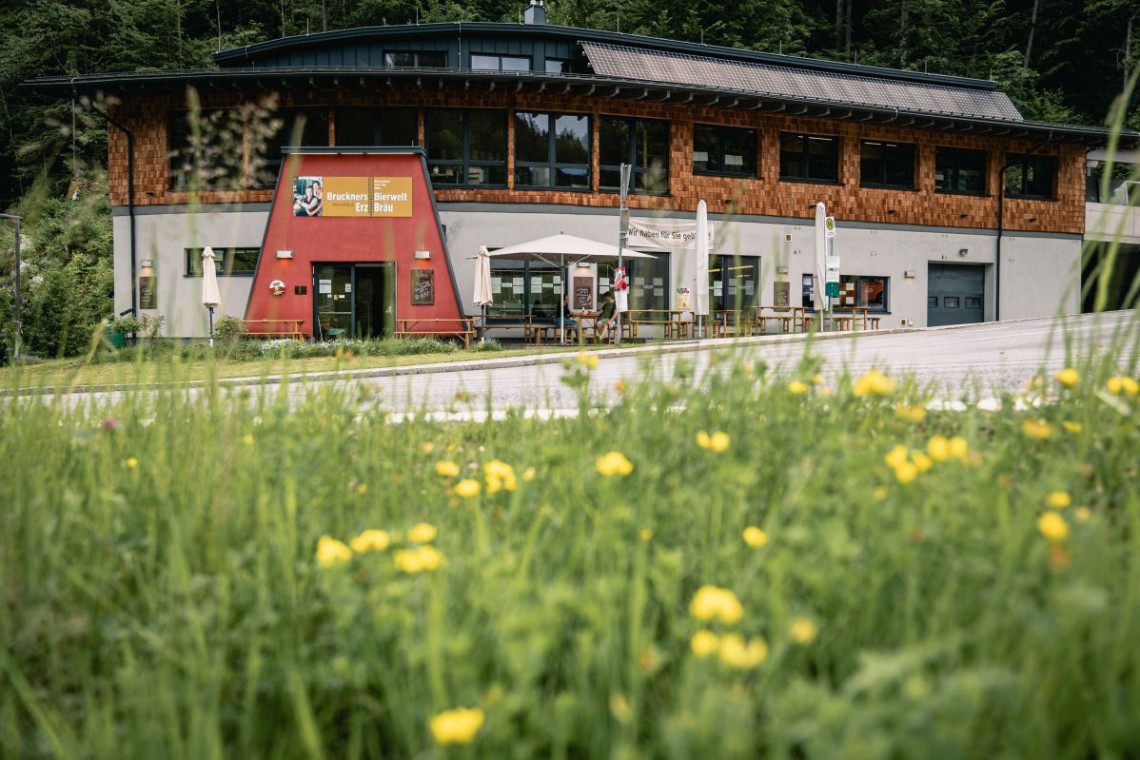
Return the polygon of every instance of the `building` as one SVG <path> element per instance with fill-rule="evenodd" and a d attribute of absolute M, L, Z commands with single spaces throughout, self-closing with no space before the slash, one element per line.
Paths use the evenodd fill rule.
<path fill-rule="evenodd" d="M 718 232 L 709 285 L 713 307 L 784 304 L 812 306 L 819 290 L 814 262 L 814 206 L 822 201 L 836 221 L 842 304 L 867 305 L 886 326 L 951 324 L 1079 312 L 1081 246 L 1085 225 L 1086 151 L 1107 141 L 1105 129 L 1026 121 L 994 83 L 547 25 L 541 5 L 531 4 L 524 24 L 454 23 L 362 28 L 281 39 L 216 54 L 217 69 L 40 78 L 23 85 L 48 97 L 102 96 L 109 119 L 109 172 L 114 210 L 116 309 L 165 314 L 169 336 L 203 336 L 208 322 L 199 300 L 200 249 L 209 244 L 218 254 L 225 313 L 254 320 L 296 318 L 306 336 L 384 335 L 399 317 L 439 318 L 473 312 L 474 253 L 560 232 L 617 243 L 619 166 L 633 165 L 632 218 L 642 228 L 683 230 L 703 198 Z M 667 244 L 649 248 L 658 258 L 631 268 L 631 308 L 676 308 L 689 248 Z M 493 275 L 498 306 L 524 310 L 557 297 L 564 273 L 532 263 L 499 262 Z M 379 193 L 405 201 L 328 212 L 331 204 Z M 613 282 L 607 266 L 585 270 L 601 293 Z M 325 211 L 319 219 L 302 217 L 321 193 Z M 630 237 L 635 249 L 649 238 Z"/>

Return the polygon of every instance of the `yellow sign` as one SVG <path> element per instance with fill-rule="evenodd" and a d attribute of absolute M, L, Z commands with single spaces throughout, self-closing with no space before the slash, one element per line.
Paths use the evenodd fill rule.
<path fill-rule="evenodd" d="M 294 216 L 355 217 L 412 217 L 412 179 L 408 177 L 314 177 L 297 177 L 294 184 Z"/>

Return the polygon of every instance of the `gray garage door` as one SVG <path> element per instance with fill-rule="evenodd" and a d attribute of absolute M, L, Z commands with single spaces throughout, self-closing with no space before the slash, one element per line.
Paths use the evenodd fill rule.
<path fill-rule="evenodd" d="M 928 269 L 928 326 L 937 326 L 958 324 L 977 323 L 984 321 L 984 265 L 949 265 L 931 263 Z"/>

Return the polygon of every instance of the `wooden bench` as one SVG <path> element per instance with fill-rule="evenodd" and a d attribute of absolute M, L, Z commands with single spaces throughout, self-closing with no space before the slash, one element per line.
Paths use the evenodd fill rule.
<path fill-rule="evenodd" d="M 523 314 L 489 314 L 479 320 L 477 334 L 480 339 L 484 338 L 488 330 L 497 329 L 521 329 L 524 334 L 524 342 L 528 342 L 535 338 L 533 318 L 529 315 Z"/>
<path fill-rule="evenodd" d="M 470 348 L 472 338 L 475 334 L 474 320 L 470 317 L 458 317 L 454 318 L 419 318 L 397 319 L 396 323 L 397 328 L 393 334 L 396 338 L 419 337 L 456 337 L 463 340 L 465 348 Z"/>
<path fill-rule="evenodd" d="M 243 321 L 248 336 L 253 337 L 280 338 L 288 338 L 296 340 L 305 340 L 304 319 L 261 319 L 251 320 L 247 319 Z"/>

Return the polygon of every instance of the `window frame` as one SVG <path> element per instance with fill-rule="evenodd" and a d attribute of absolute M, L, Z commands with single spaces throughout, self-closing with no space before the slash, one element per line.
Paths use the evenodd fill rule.
<path fill-rule="evenodd" d="M 897 190 L 916 190 L 917 146 L 913 143 L 907 143 L 884 140 L 865 139 L 860 141 L 860 187 Z M 890 158 L 886 153 L 886 148 L 891 148 L 909 153 L 909 184 L 900 184 L 889 182 L 890 172 L 888 166 Z M 875 145 L 884 149 L 882 159 L 881 176 L 875 180 L 868 180 L 867 159 L 863 150 L 870 145 Z"/>
<path fill-rule="evenodd" d="M 988 195 L 988 176 L 990 160 L 990 152 L 986 150 L 945 146 L 935 146 L 935 169 L 934 180 L 936 193 L 945 194 L 967 195 L 979 197 Z M 964 168 L 961 159 L 971 154 L 982 156 L 982 190 L 977 190 L 962 189 L 960 175 Z M 939 188 L 938 183 L 938 177 L 940 169 L 940 155 L 944 160 L 953 159 L 942 171 L 953 178 L 952 187 L 948 188 Z"/>
<path fill-rule="evenodd" d="M 494 188 L 499 189 L 507 187 L 507 173 L 509 144 L 508 137 L 508 123 L 509 111 L 502 109 L 424 108 L 424 145 L 428 168 L 428 175 L 433 187 L 456 188 Z M 470 117 L 471 113 L 494 113 L 502 115 L 502 161 L 475 160 L 471 159 L 471 128 Z M 461 139 L 462 143 L 462 159 L 431 159 L 430 132 L 430 119 L 433 114 L 450 111 L 458 112 L 462 119 Z M 499 183 L 470 183 L 471 168 L 501 168 L 503 173 L 503 181 Z M 455 183 L 437 183 L 432 174 L 433 166 L 457 166 L 462 170 L 463 182 Z"/>
<path fill-rule="evenodd" d="M 708 300 L 710 311 L 731 311 L 739 309 L 749 309 L 761 304 L 761 276 L 762 256 L 758 254 L 711 254 L 709 258 L 709 271 Z M 738 305 L 735 295 L 729 300 L 727 271 L 737 272 L 741 267 L 748 267 L 750 271 L 746 274 L 732 275 L 733 279 L 739 280 L 742 288 Z M 715 295 L 713 284 L 713 274 L 720 274 L 722 287 L 720 296 Z M 750 296 L 746 295 L 748 282 L 752 283 L 754 293 Z"/>
<path fill-rule="evenodd" d="M 215 256 L 215 264 L 218 269 L 216 273 L 218 277 L 255 277 L 261 249 L 256 246 L 232 246 L 228 247 L 212 246 Z M 203 247 L 185 247 L 184 252 L 184 277 L 191 278 L 203 278 L 204 272 L 200 266 Z M 234 270 L 234 261 L 239 251 L 247 255 L 252 253 L 253 263 L 250 269 Z M 195 272 L 195 261 L 200 265 Z"/>
<path fill-rule="evenodd" d="M 779 180 L 785 182 L 797 182 L 819 184 L 839 185 L 842 181 L 841 165 L 842 161 L 842 138 L 837 135 L 818 134 L 802 132 L 791 132 L 781 131 L 780 136 L 780 157 Z M 828 141 L 834 146 L 831 152 L 834 165 L 834 178 L 827 177 L 823 178 L 812 176 L 812 154 L 809 148 L 812 140 L 819 141 Z M 785 174 L 785 140 L 788 136 L 798 138 L 801 147 L 799 154 L 804 170 L 803 175 Z"/>
<path fill-rule="evenodd" d="M 446 50 L 387 50 L 383 52 L 384 58 L 384 69 L 392 69 L 447 68 L 447 62 L 448 54 Z M 443 64 L 439 66 L 427 66 L 422 63 L 420 57 L 424 55 L 443 55 Z M 412 65 L 397 65 L 390 62 L 390 56 L 409 55 L 414 57 Z"/>
<path fill-rule="evenodd" d="M 592 139 L 593 119 L 589 113 L 552 112 L 548 111 L 527 111 L 515 110 L 511 116 L 514 127 L 514 187 L 520 189 L 555 189 L 576 192 L 590 192 L 592 188 Z M 536 116 L 544 116 L 548 118 L 547 141 L 547 161 L 541 162 L 520 160 L 518 149 L 518 120 L 521 115 Z M 561 162 L 557 161 L 557 122 L 560 117 L 586 118 L 586 158 L 584 164 Z M 546 168 L 549 172 L 550 181 L 546 184 L 534 184 L 520 182 L 519 169 Z M 557 181 L 559 169 L 585 169 L 585 181 L 582 186 L 560 185 Z"/>
<path fill-rule="evenodd" d="M 605 193 L 620 193 L 620 187 L 602 184 L 602 178 L 607 172 L 620 171 L 620 165 L 601 163 L 601 151 L 602 132 L 607 121 L 625 123 L 627 131 L 624 161 L 632 166 L 632 171 L 629 190 L 630 194 L 662 196 L 670 196 L 670 169 L 669 165 L 672 134 L 672 121 L 664 119 L 632 117 L 607 114 L 600 114 L 598 118 L 599 164 L 598 191 Z M 636 159 L 639 147 L 637 127 L 640 123 L 657 127 L 665 126 L 665 140 L 661 180 L 664 189 L 655 192 L 650 186 L 643 188 L 639 182 L 640 177 L 652 176 L 654 169 L 651 161 L 649 167 L 639 167 Z"/>
<path fill-rule="evenodd" d="M 495 53 L 487 53 L 475 51 L 471 51 L 469 55 L 469 67 L 471 71 L 523 72 L 533 72 L 533 58 L 529 56 Z M 496 60 L 497 66 L 493 68 L 484 66 L 476 67 L 475 62 L 475 57 L 478 57 Z M 506 60 L 519 61 L 526 61 L 526 68 L 504 68 L 502 63 Z"/>
<path fill-rule="evenodd" d="M 507 260 L 490 258 L 490 271 L 492 280 L 498 276 L 500 280 L 500 296 L 506 293 L 501 284 L 505 273 L 510 273 L 511 278 L 519 277 L 523 278 L 522 311 L 506 310 L 496 312 L 491 308 L 497 305 L 494 299 L 494 289 L 492 288 L 493 298 L 488 317 L 532 315 L 535 304 L 535 298 L 541 298 L 545 290 L 540 289 L 537 295 L 534 291 L 532 277 L 545 277 L 558 278 L 559 281 L 551 284 L 565 289 L 564 272 L 562 267 L 548 262 L 529 260 Z M 556 303 L 559 291 L 552 288 Z M 517 295 L 512 284 L 512 296 Z M 554 312 L 558 308 L 555 304 Z"/>
<path fill-rule="evenodd" d="M 857 308 L 867 308 L 869 314 L 890 314 L 890 284 L 891 278 L 887 276 L 867 275 L 844 275 L 840 274 L 840 296 L 835 299 L 834 307 L 842 309 Z M 865 303 L 865 282 L 874 280 L 882 282 L 883 286 L 882 306 L 870 306 Z M 853 280 L 855 285 L 855 304 L 842 304 L 844 297 L 843 292 L 845 284 Z"/>
<path fill-rule="evenodd" d="M 693 164 L 693 174 L 698 175 L 754 179 L 759 177 L 760 133 L 755 129 L 716 124 L 694 123 L 692 152 Z M 734 133 L 738 136 L 747 136 L 751 144 L 751 160 L 744 163 L 742 171 L 730 171 L 725 169 L 725 137 Z M 717 162 L 721 168 L 717 169 L 697 169 L 697 137 L 699 131 L 710 132 L 715 136 Z"/>
<path fill-rule="evenodd" d="M 418 108 L 411 107 L 339 106 L 333 108 L 333 118 L 336 125 L 336 135 L 337 147 L 348 146 L 372 147 L 379 146 L 395 147 L 408 145 L 408 143 L 389 141 L 384 138 L 385 127 L 383 118 L 386 113 L 397 112 L 403 112 L 413 118 L 412 130 L 414 139 L 409 145 L 419 145 L 418 124 Z M 340 134 L 340 124 L 343 113 L 350 112 L 364 112 L 369 116 L 372 123 L 373 136 L 370 142 L 362 143 L 348 143 L 342 142 Z"/>
<path fill-rule="evenodd" d="M 1002 179 L 1006 197 L 1020 199 L 1056 201 L 1057 197 L 1058 161 L 1056 156 L 1024 153 L 1006 153 L 1005 168 Z M 1026 169 L 1032 165 L 1038 171 L 1046 166 L 1049 170 L 1049 183 L 1050 189 L 1048 194 L 1033 193 L 1027 190 L 1029 173 Z M 1020 191 L 1011 190 L 1009 182 L 1010 170 L 1019 167 L 1021 171 L 1019 176 L 1021 187 Z"/>
<path fill-rule="evenodd" d="M 622 263 L 626 269 L 629 286 L 628 295 L 629 311 L 656 310 L 668 310 L 672 308 L 672 264 L 671 253 L 666 251 L 652 250 L 653 259 L 627 259 Z M 660 265 L 662 270 L 663 296 L 650 295 L 656 305 L 644 305 L 636 299 L 645 297 L 645 285 L 638 286 L 634 284 L 639 276 L 637 269 L 652 265 Z M 616 262 L 600 262 L 597 266 L 596 293 L 597 303 L 601 303 L 603 295 L 613 288 L 613 270 L 618 267 Z M 634 293 L 639 287 L 641 292 Z M 655 286 L 649 285 L 650 291 Z M 604 278 L 606 285 L 601 284 Z M 655 299 L 661 299 L 659 303 Z"/>

